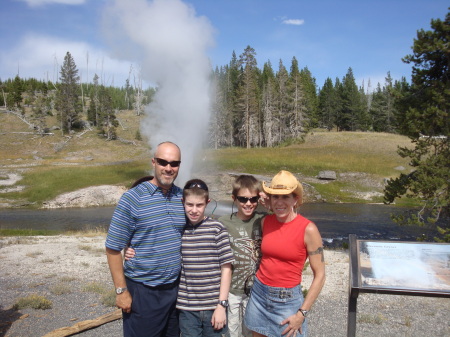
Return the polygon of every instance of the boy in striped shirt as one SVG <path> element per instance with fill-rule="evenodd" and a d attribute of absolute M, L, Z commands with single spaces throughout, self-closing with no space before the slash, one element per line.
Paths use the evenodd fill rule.
<path fill-rule="evenodd" d="M 205 209 L 210 200 L 207 186 L 201 179 L 194 179 L 187 182 L 183 191 L 183 202 L 187 219 L 187 223 L 182 239 L 182 268 L 177 303 L 179 314 L 180 329 L 183 336 L 227 336 L 228 332 L 226 312 L 228 305 L 228 296 L 230 287 L 232 272 L 231 266 L 234 261 L 227 230 L 223 224 L 218 221 L 205 216 Z"/>
<path fill-rule="evenodd" d="M 197 179 L 191 179 L 185 185 L 183 191 L 183 201 L 186 217 L 186 226 L 182 238 L 181 248 L 182 262 L 181 274 L 176 307 L 179 311 L 179 323 L 182 337 L 221 336 L 229 336 L 227 321 L 228 295 L 229 294 L 234 258 L 230 245 L 228 231 L 222 223 L 205 215 L 206 206 L 210 202 L 208 188 L 204 181 Z M 125 254 L 127 259 L 133 256 L 133 252 L 130 247 Z"/>

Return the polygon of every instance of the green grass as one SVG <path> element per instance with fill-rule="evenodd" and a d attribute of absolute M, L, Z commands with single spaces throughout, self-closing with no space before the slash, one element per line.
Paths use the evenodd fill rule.
<path fill-rule="evenodd" d="M 106 306 L 109 307 L 115 307 L 116 305 L 116 295 L 115 290 L 110 290 L 101 295 L 101 303 Z"/>
<path fill-rule="evenodd" d="M 108 293 L 110 290 L 110 288 L 106 287 L 103 283 L 97 282 L 89 282 L 83 286 L 82 290 L 86 292 L 96 293 L 102 295 Z"/>
<path fill-rule="evenodd" d="M 407 165 L 405 161 L 396 154 L 397 145 L 406 146 L 410 143 L 406 137 L 391 134 L 373 133 L 340 132 L 340 133 L 317 132 L 307 137 L 304 143 L 285 147 L 245 149 L 241 148 L 229 148 L 207 151 L 207 164 L 211 165 L 215 163 L 223 170 L 230 170 L 246 172 L 254 174 L 272 174 L 284 169 L 292 172 L 315 177 L 321 170 L 333 170 L 339 172 L 363 172 L 383 176 L 390 176 L 397 173 L 394 168 L 400 165 Z"/>
<path fill-rule="evenodd" d="M 53 236 L 58 235 L 63 233 L 62 231 L 54 230 L 46 230 L 24 229 L 4 229 L 0 228 L 0 237 L 15 236 Z"/>
<path fill-rule="evenodd" d="M 122 184 L 129 186 L 139 177 L 146 175 L 146 170 L 148 170 L 148 163 L 140 162 L 131 162 L 127 164 L 84 167 L 43 167 L 32 170 L 24 174 L 24 178 L 19 183 L 27 187 L 22 191 L 8 194 L 9 198 L 25 199 L 39 206 L 46 200 L 51 200 L 60 194 L 91 186 L 107 184 L 109 185 Z"/>
<path fill-rule="evenodd" d="M 146 142 L 137 142 L 136 146 L 114 141 L 108 142 L 100 138 L 93 132 L 89 132 L 80 137 L 73 136 L 69 141 L 58 133 L 49 137 L 38 138 L 11 133 L 11 131 L 27 131 L 27 126 L 15 116 L 3 113 L 0 117 L 0 164 L 7 165 L 14 163 L 27 166 L 26 170 L 22 172 L 23 178 L 16 185 L 25 186 L 23 191 L 6 193 L 5 198 L 12 200 L 21 207 L 40 208 L 43 202 L 53 199 L 63 193 L 101 184 L 130 186 L 138 178 L 149 174 L 151 152 Z M 210 149 L 203 151 L 199 157 L 194 159 L 199 172 L 205 170 L 211 172 L 223 171 L 242 172 L 259 175 L 272 176 L 282 169 L 288 170 L 300 176 L 315 177 L 322 170 L 332 170 L 338 173 L 361 172 L 371 176 L 375 180 L 399 176 L 396 166 L 403 166 L 408 169 L 408 163 L 396 153 L 398 146 L 410 146 L 408 137 L 384 133 L 356 132 L 328 132 L 320 130 L 315 130 L 305 137 L 304 141 L 291 141 L 288 145 L 271 148 L 225 148 L 216 150 Z M 346 191 L 353 184 L 339 180 L 331 183 L 313 185 L 328 202 L 366 202 L 356 198 Z M 127 127 L 126 131 L 118 127 L 119 136 L 126 139 L 134 139 L 135 132 L 139 129 L 140 118 L 135 116 L 132 111 L 120 112 L 120 117 Z M 67 143 L 60 151 L 55 151 L 55 144 Z M 364 186 L 354 183 L 353 189 L 363 190 Z M 32 153 L 41 158 L 37 165 Z M 397 203 L 404 205 L 410 201 L 405 199 Z M 381 202 L 381 199 L 370 201 Z M 93 160 L 87 161 L 88 156 Z"/>
<path fill-rule="evenodd" d="M 55 284 L 50 287 L 50 292 L 55 295 L 60 295 L 67 294 L 72 292 L 72 288 L 69 284 L 62 282 Z"/>
<path fill-rule="evenodd" d="M 0 237 L 24 237 L 24 239 L 20 240 L 16 240 L 15 244 L 31 243 L 33 242 L 25 237 L 39 236 L 47 236 L 66 235 L 81 236 L 85 237 L 106 236 L 106 231 L 102 228 L 97 228 L 93 229 L 89 228 L 85 230 L 70 230 L 66 231 L 52 230 L 45 230 L 23 229 L 0 229 Z M 102 253 L 105 251 L 100 248 L 93 248 L 92 251 L 96 253 Z"/>

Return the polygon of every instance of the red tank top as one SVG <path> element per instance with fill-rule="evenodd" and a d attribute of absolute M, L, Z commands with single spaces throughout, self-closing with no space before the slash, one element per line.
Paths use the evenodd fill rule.
<path fill-rule="evenodd" d="M 275 215 L 267 215 L 264 220 L 263 235 L 261 247 L 262 257 L 258 271 L 256 275 L 263 284 L 274 287 L 280 287 L 291 288 L 300 284 L 302 279 L 302 272 L 307 256 L 307 252 L 304 240 L 305 230 L 310 221 L 302 216 L 298 214 L 295 219 L 287 223 L 281 223 L 277 220 Z"/>

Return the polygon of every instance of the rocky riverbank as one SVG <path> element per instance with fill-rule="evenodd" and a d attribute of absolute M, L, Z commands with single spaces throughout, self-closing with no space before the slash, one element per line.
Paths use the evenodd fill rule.
<path fill-rule="evenodd" d="M 116 309 L 105 304 L 105 292 L 112 292 L 112 284 L 104 252 L 104 235 L 94 232 L 92 236 L 15 237 L 0 238 L 0 260 L 2 264 L 0 295 L 2 299 L 0 309 L 0 336 L 9 337 L 43 336 L 56 329 L 71 326 L 82 321 L 94 319 Z M 367 337 L 392 336 L 450 336 L 450 324 L 448 318 L 450 303 L 449 299 L 369 294 L 361 294 L 358 300 L 357 335 Z M 349 257 L 347 251 L 339 250 L 325 250 L 327 280 L 324 288 L 310 315 L 310 337 L 326 336 L 330 337 L 347 336 L 348 284 Z M 42 310 L 27 308 L 16 310 L 12 307 L 18 300 L 32 294 L 43 296 L 52 302 L 51 309 Z M 121 336 L 121 319 L 78 334 L 87 337 Z M 311 270 L 306 270 L 303 284 L 308 288 L 312 278 Z"/>

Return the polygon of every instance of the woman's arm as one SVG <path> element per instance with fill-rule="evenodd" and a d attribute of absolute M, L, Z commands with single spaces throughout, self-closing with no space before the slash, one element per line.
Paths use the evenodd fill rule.
<path fill-rule="evenodd" d="M 313 272 L 313 282 L 312 282 L 307 295 L 301 308 L 305 310 L 310 310 L 313 304 L 319 295 L 322 289 L 325 282 L 325 266 L 323 244 L 321 236 L 317 227 L 314 223 L 309 223 L 306 228 L 305 235 L 305 242 L 309 258 L 310 266 Z"/>

